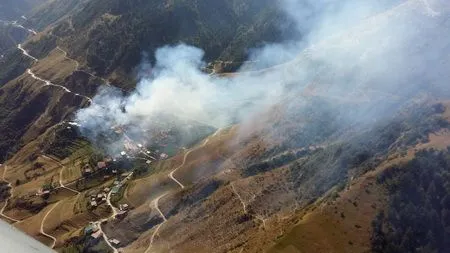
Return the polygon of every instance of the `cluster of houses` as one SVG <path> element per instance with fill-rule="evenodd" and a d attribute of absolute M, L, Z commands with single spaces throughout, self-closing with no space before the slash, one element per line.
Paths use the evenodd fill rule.
<path fill-rule="evenodd" d="M 99 193 L 95 195 L 91 195 L 90 198 L 90 206 L 92 207 L 96 207 L 101 204 L 107 201 L 107 194 L 109 193 L 110 189 L 108 188 L 104 188 L 102 192 L 99 192 Z"/>
<path fill-rule="evenodd" d="M 122 180 L 121 181 L 117 180 L 114 181 L 111 187 L 107 187 L 102 190 L 102 191 L 95 195 L 91 195 L 91 199 L 90 204 L 91 207 L 96 207 L 106 201 L 107 201 L 107 196 L 110 192 L 112 196 L 113 195 L 118 194 L 123 185 L 130 179 L 133 174 L 132 172 L 125 172 L 120 175 L 120 176 Z M 128 206 L 124 207 L 128 209 Z"/>
<path fill-rule="evenodd" d="M 123 126 L 115 126 L 111 128 L 116 134 L 123 134 L 125 138 L 123 144 L 124 148 L 116 158 L 116 159 L 127 158 L 127 159 L 136 158 L 135 155 L 140 153 L 145 155 L 146 163 L 151 164 L 153 160 L 162 159 L 166 159 L 170 156 L 164 153 L 159 154 L 159 150 L 152 152 L 148 150 L 140 143 L 136 143 L 128 137 L 125 133 Z M 160 144 L 162 146 L 166 146 L 166 144 L 161 144 L 166 142 L 171 136 L 170 134 L 171 130 L 169 128 L 164 130 L 160 130 L 152 133 L 152 139 L 156 144 Z"/>
<path fill-rule="evenodd" d="M 94 172 L 101 171 L 109 171 L 108 164 L 112 162 L 115 162 L 116 160 L 110 158 L 106 158 L 103 160 L 98 162 L 94 169 L 88 164 L 85 165 L 82 169 L 82 174 L 83 176 L 87 176 L 93 174 Z M 117 175 L 119 173 L 117 169 L 112 169 L 109 173 L 113 175 Z M 107 179 L 111 176 L 106 175 L 105 178 L 106 179 Z"/>
<path fill-rule="evenodd" d="M 95 170 L 88 164 L 84 165 L 84 167 L 82 169 L 82 174 L 85 175 L 89 175 L 93 173 L 98 170 L 107 169 L 107 161 L 106 159 L 103 161 L 101 161 L 97 163 L 97 168 Z"/>

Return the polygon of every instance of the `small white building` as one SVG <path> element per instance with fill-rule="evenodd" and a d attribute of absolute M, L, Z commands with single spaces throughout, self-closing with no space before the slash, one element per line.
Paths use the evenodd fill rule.
<path fill-rule="evenodd" d="M 120 241 L 116 239 L 109 239 L 109 242 L 115 245 L 121 244 L 120 243 Z"/>
<path fill-rule="evenodd" d="M 103 235 L 101 230 L 98 230 L 98 231 L 90 235 L 94 238 L 97 239 Z"/>
<path fill-rule="evenodd" d="M 119 209 L 122 211 L 127 210 L 129 206 L 128 204 L 124 204 L 122 205 L 123 204 L 119 205 Z"/>

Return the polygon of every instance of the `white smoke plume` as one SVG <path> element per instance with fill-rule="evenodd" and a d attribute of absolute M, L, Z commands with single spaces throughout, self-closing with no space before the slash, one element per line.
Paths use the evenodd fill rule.
<path fill-rule="evenodd" d="M 201 49 L 183 44 L 162 47 L 155 52 L 156 63 L 153 67 L 151 75 L 143 75 L 132 95 L 124 96 L 110 88 L 103 88 L 94 99 L 93 105 L 77 112 L 77 120 L 92 134 L 107 130 L 118 125 L 132 125 L 145 129 L 161 120 L 160 115 L 171 115 L 181 119 L 190 120 L 216 127 L 222 127 L 251 118 L 276 104 L 294 98 L 301 101 L 305 96 L 316 96 L 336 100 L 367 100 L 377 106 L 375 97 L 389 98 L 410 97 L 420 91 L 427 91 L 430 82 L 437 88 L 445 86 L 444 69 L 440 65 L 430 70 L 429 65 L 448 59 L 440 57 L 441 50 L 450 45 L 450 39 L 438 35 L 449 30 L 448 25 L 438 31 L 428 30 L 441 16 L 429 15 L 429 8 L 448 8 L 448 3 L 428 0 L 394 1 L 340 1 L 339 5 L 335 1 L 285 0 L 282 6 L 297 24 L 299 31 L 305 35 L 300 41 L 267 45 L 262 48 L 251 50 L 250 60 L 256 62 L 256 68 L 268 68 L 262 71 L 244 72 L 230 78 L 209 75 L 201 71 L 204 53 Z M 398 2 L 402 2 L 399 6 L 385 12 Z M 251 68 L 244 65 L 243 70 Z M 368 114 L 364 117 L 374 117 Z"/>
<path fill-rule="evenodd" d="M 225 126 L 233 120 L 234 114 L 234 109 L 242 109 L 241 105 L 251 101 L 254 106 L 268 104 L 274 95 L 279 95 L 283 92 L 281 85 L 273 82 L 269 86 L 258 82 L 257 78 L 246 78 L 226 79 L 205 74 L 200 69 L 205 64 L 202 60 L 204 53 L 201 49 L 183 44 L 173 46 L 167 46 L 156 50 L 156 64 L 152 70 L 152 77 L 144 78 L 139 82 L 135 91 L 127 97 L 123 97 L 112 88 L 102 88 L 94 99 L 94 103 L 89 107 L 80 111 L 77 115 L 77 119 L 85 124 L 95 126 L 99 124 L 109 127 L 116 125 L 139 124 L 145 125 L 150 124 L 161 114 L 167 114 L 217 127 Z"/>

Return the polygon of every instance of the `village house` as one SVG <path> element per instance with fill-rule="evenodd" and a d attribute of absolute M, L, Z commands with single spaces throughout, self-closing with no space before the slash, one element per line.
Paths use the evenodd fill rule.
<path fill-rule="evenodd" d="M 105 194 L 101 193 L 100 192 L 97 196 L 97 200 L 100 200 L 105 197 Z"/>
<path fill-rule="evenodd" d="M 109 239 L 109 242 L 116 246 L 120 244 L 120 241 L 116 239 Z"/>
<path fill-rule="evenodd" d="M 113 187 L 111 191 L 111 195 L 112 193 L 113 195 L 118 193 L 120 189 L 120 185 L 117 185 Z"/>
<path fill-rule="evenodd" d="M 82 174 L 84 175 L 91 174 L 93 171 L 89 165 L 85 165 L 82 170 Z"/>
<path fill-rule="evenodd" d="M 97 232 L 99 229 L 97 225 L 91 222 L 85 229 L 84 232 L 85 230 L 85 234 L 88 234 Z"/>
<path fill-rule="evenodd" d="M 103 234 L 101 230 L 98 230 L 98 231 L 92 234 L 91 233 L 91 238 L 92 236 L 95 240 L 96 239 L 100 238 Z"/>
<path fill-rule="evenodd" d="M 97 165 L 98 169 L 103 169 L 107 168 L 107 166 L 106 162 L 102 161 L 98 162 Z"/>
<path fill-rule="evenodd" d="M 119 210 L 124 211 L 126 211 L 128 208 L 129 207 L 128 204 L 123 204 L 119 205 Z"/>
<path fill-rule="evenodd" d="M 38 189 L 38 190 L 36 194 L 36 196 L 40 196 L 45 195 L 50 193 L 50 190 L 45 190 L 42 188 Z"/>

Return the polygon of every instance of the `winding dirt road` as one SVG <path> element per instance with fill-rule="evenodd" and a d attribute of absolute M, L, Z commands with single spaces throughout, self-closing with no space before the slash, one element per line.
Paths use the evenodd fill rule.
<path fill-rule="evenodd" d="M 110 198 L 111 200 L 112 191 L 110 191 L 107 196 L 107 202 L 106 200 L 108 207 L 109 205 L 113 213 L 110 217 L 114 219 L 117 215 L 119 213 L 119 209 L 115 207 L 114 206 L 111 202 Z"/>
<path fill-rule="evenodd" d="M 73 95 L 81 97 L 87 100 L 91 103 L 94 101 L 89 97 L 82 95 L 78 93 L 75 93 L 68 89 L 67 87 L 60 85 L 52 83 L 48 80 L 43 79 L 37 76 L 33 73 L 31 69 L 28 69 L 27 72 L 33 79 L 40 81 L 45 83 L 46 84 L 42 87 L 49 86 L 51 86 L 63 89 L 65 92 L 73 94 Z"/>
<path fill-rule="evenodd" d="M 37 35 L 37 32 L 36 31 L 32 29 L 26 28 L 22 25 L 17 23 L 17 21 L 10 22 L 6 21 L 3 22 L 5 22 L 9 24 L 10 24 L 15 27 L 20 28 L 34 35 Z"/>
<path fill-rule="evenodd" d="M 100 79 L 108 86 L 110 86 L 110 82 L 105 79 L 101 77 L 95 75 L 90 72 L 80 69 L 80 63 L 76 60 L 69 57 L 67 51 L 64 50 L 58 46 L 57 45 L 56 49 L 62 52 L 64 56 L 64 58 L 75 63 L 76 72 L 77 71 L 79 71 L 84 73 L 94 78 L 96 78 Z"/>
<path fill-rule="evenodd" d="M 73 94 L 73 95 L 81 97 L 87 100 L 91 103 L 93 102 L 91 98 L 81 94 L 72 92 L 71 90 L 66 87 L 61 85 L 55 84 L 49 81 L 39 77 L 34 73 L 33 73 L 31 69 L 27 69 L 27 73 L 34 79 L 45 83 L 43 87 L 47 86 L 51 86 L 63 89 L 65 92 Z M 24 55 L 32 59 L 36 62 L 38 62 L 38 59 L 30 55 L 21 45 L 22 44 L 18 44 L 17 48 L 21 50 L 23 54 Z"/>
<path fill-rule="evenodd" d="M 59 172 L 59 183 L 60 187 L 58 188 L 62 188 L 70 191 L 77 194 L 78 194 L 82 193 L 78 191 L 68 187 L 63 184 L 62 177 L 63 179 L 62 175 L 65 168 L 65 167 L 62 163 L 57 160 L 46 155 L 42 155 L 41 157 L 56 163 L 60 166 L 61 166 L 61 168 Z"/>
<path fill-rule="evenodd" d="M 0 211 L 0 215 L 5 218 L 14 222 L 20 222 L 20 220 L 15 219 L 4 214 L 4 210 L 5 210 L 9 202 L 9 201 L 13 196 L 14 190 L 12 184 L 8 181 L 6 179 L 7 165 L 3 165 L 4 167 L 3 175 L 2 176 L 2 180 L 7 183 L 9 188 L 10 188 L 10 196 L 5 200 L 5 204 L 3 206 Z"/>
<path fill-rule="evenodd" d="M 60 188 L 66 189 L 77 194 L 77 196 L 75 202 L 77 201 L 81 194 L 82 193 L 78 191 L 65 186 L 62 181 L 62 174 L 65 167 L 62 163 L 55 159 L 47 156 L 46 155 L 42 155 L 42 157 L 53 162 L 57 163 L 61 168 L 58 175 L 59 175 L 59 180 Z M 54 248 L 57 240 L 55 237 L 45 232 L 44 229 L 45 220 L 55 208 L 59 205 L 61 201 L 59 201 L 50 209 L 44 217 L 41 222 L 40 233 L 45 236 L 53 240 L 53 242 L 50 248 Z"/>
<path fill-rule="evenodd" d="M 24 30 L 34 35 L 37 35 L 37 32 L 33 29 L 26 28 L 22 25 L 20 23 L 19 25 L 17 21 L 10 21 L 0 20 L 0 23 L 2 23 L 6 25 L 11 25 L 17 28 L 19 28 Z"/>
<path fill-rule="evenodd" d="M 108 218 L 107 218 L 94 222 L 94 224 L 98 227 L 102 234 L 102 236 L 104 240 L 107 244 L 113 251 L 114 253 L 118 253 L 118 249 L 115 248 L 109 241 L 109 239 L 103 230 L 101 226 L 102 223 L 108 221 L 112 216 Z"/>
<path fill-rule="evenodd" d="M 183 190 L 185 187 L 181 182 L 174 177 L 174 173 L 185 165 L 188 155 L 192 152 L 198 149 L 203 147 L 209 142 L 209 138 L 207 139 L 206 139 L 204 143 L 199 147 L 195 149 L 193 149 L 185 153 L 182 164 L 177 167 L 172 171 L 168 174 L 169 178 L 176 182 Z"/>
<path fill-rule="evenodd" d="M 169 193 L 166 193 L 160 196 L 151 203 L 150 204 L 150 208 L 153 203 L 154 207 L 162 218 L 163 218 L 163 222 L 158 225 L 152 235 L 151 238 L 149 247 L 146 249 L 145 253 L 148 253 L 150 250 L 152 248 L 155 237 L 158 232 L 160 228 L 167 220 L 165 216 L 159 208 L 158 204 L 159 200 L 168 194 Z"/>
<path fill-rule="evenodd" d="M 22 53 L 24 55 L 36 62 L 38 62 L 38 59 L 32 56 L 23 48 L 21 44 L 18 44 L 17 47 Z"/>
<path fill-rule="evenodd" d="M 163 219 L 163 222 L 158 225 L 153 233 L 151 237 L 150 244 L 144 253 L 148 253 L 152 247 L 156 235 L 159 231 L 162 225 L 166 222 L 167 222 L 167 219 L 158 206 L 159 200 L 166 196 L 170 192 L 165 192 L 165 193 L 156 198 L 155 200 L 150 203 L 150 209 L 153 203 L 154 207 L 158 212 Z M 169 173 L 168 177 L 178 184 L 183 190 L 185 187 L 181 182 L 174 177 L 174 173 L 179 169 L 183 167 L 185 164 L 188 156 L 191 152 L 203 147 L 208 143 L 210 138 L 216 136 L 221 130 L 222 129 L 218 129 L 216 132 L 205 140 L 202 145 L 196 148 L 192 149 L 185 153 L 182 164 L 177 167 Z"/>
<path fill-rule="evenodd" d="M 49 238 L 53 241 L 50 247 L 51 248 L 53 249 L 55 247 L 57 239 L 53 236 L 49 234 L 48 234 L 44 231 L 44 227 L 45 221 L 52 211 L 59 205 L 61 201 L 60 201 L 53 205 L 53 207 L 46 213 L 41 222 L 40 231 L 41 234 Z"/>
<path fill-rule="evenodd" d="M 66 59 L 75 63 L 75 69 L 78 70 L 79 70 L 79 63 L 78 61 L 68 57 L 68 55 L 66 51 L 62 49 L 58 46 L 57 45 L 56 49 L 62 52 L 65 59 Z"/>
<path fill-rule="evenodd" d="M 202 145 L 189 151 L 185 153 L 182 164 L 177 167 L 172 171 L 168 174 L 169 178 L 176 182 L 183 190 L 185 187 L 181 182 L 174 177 L 174 173 L 185 165 L 188 155 L 192 152 L 200 148 L 202 148 L 208 143 L 210 138 L 213 137 L 215 137 L 221 130 L 222 129 L 218 129 L 215 133 L 206 139 Z"/>
<path fill-rule="evenodd" d="M 115 218 L 119 212 L 119 210 L 115 207 L 112 205 L 111 200 L 112 191 L 110 191 L 107 196 L 107 204 L 111 209 L 113 213 L 107 218 L 102 219 L 95 222 L 94 223 L 99 229 L 101 231 L 103 239 L 107 244 L 113 251 L 114 253 L 118 253 L 119 252 L 118 249 L 111 244 L 108 237 L 101 227 L 101 224 Z M 120 184 L 122 184 L 126 181 L 130 179 L 132 177 L 133 173 L 132 173 L 120 182 Z"/>

